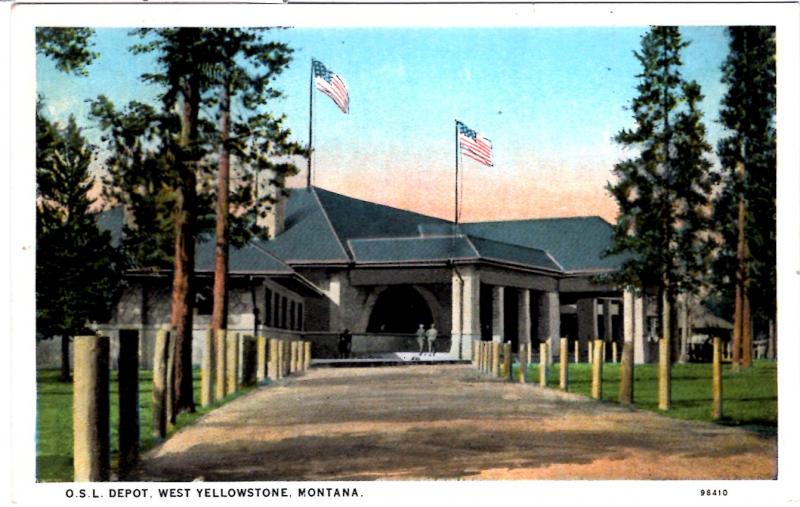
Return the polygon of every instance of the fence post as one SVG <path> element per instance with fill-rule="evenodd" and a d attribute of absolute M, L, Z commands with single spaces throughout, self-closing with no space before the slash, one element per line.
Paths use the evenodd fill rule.
<path fill-rule="evenodd" d="M 502 343 L 496 342 L 491 342 L 492 346 L 492 365 L 491 372 L 494 377 L 500 377 L 500 359 Z"/>
<path fill-rule="evenodd" d="M 568 391 L 568 374 L 569 362 L 568 353 L 569 349 L 568 344 L 568 338 L 561 337 L 560 342 L 560 373 L 559 386 L 561 390 Z"/>
<path fill-rule="evenodd" d="M 579 340 L 576 339 L 574 343 L 574 361 L 576 364 L 580 362 L 580 347 Z"/>
<path fill-rule="evenodd" d="M 204 341 L 204 347 L 202 359 L 201 382 L 201 404 L 204 408 L 208 406 L 213 402 L 214 390 L 214 338 L 213 331 L 210 327 L 206 333 Z"/>
<path fill-rule="evenodd" d="M 512 347 L 510 342 L 506 342 L 503 346 L 503 367 L 505 370 L 505 375 L 508 379 L 512 379 Z"/>
<path fill-rule="evenodd" d="M 603 368 L 602 353 L 602 340 L 596 340 L 593 348 L 594 356 L 592 362 L 592 381 L 591 396 L 595 399 L 602 399 L 602 372 Z"/>
<path fill-rule="evenodd" d="M 74 341 L 73 420 L 73 456 L 74 478 L 75 482 L 89 482 L 108 481 L 110 476 L 109 407 L 109 338 L 97 336 L 76 336 Z"/>
<path fill-rule="evenodd" d="M 284 360 L 283 369 L 283 376 L 288 377 L 291 372 L 291 342 L 288 340 L 284 340 L 283 345 L 284 349 L 283 354 L 283 362 Z"/>
<path fill-rule="evenodd" d="M 481 345 L 483 349 L 482 356 L 481 373 L 487 373 L 490 371 L 491 357 L 491 351 L 490 347 L 491 343 L 482 340 Z"/>
<path fill-rule="evenodd" d="M 713 352 L 712 375 L 712 418 L 716 420 L 723 418 L 723 405 L 722 362 L 722 350 L 720 337 L 713 337 Z"/>
<path fill-rule="evenodd" d="M 168 376 L 168 368 L 169 350 L 171 347 L 171 329 L 168 327 L 163 327 L 157 331 L 154 350 L 153 371 L 153 435 L 158 438 L 165 438 L 167 431 L 167 410 L 169 385 Z"/>
<path fill-rule="evenodd" d="M 312 358 L 311 353 L 311 342 L 312 341 L 308 340 L 304 342 L 304 369 L 306 370 L 310 369 L 311 359 Z"/>
<path fill-rule="evenodd" d="M 659 410 L 669 410 L 671 407 L 670 393 L 671 389 L 671 381 L 670 376 L 671 362 L 669 346 L 670 340 L 663 338 L 659 340 L 659 374 L 658 391 L 659 399 L 658 406 Z"/>
<path fill-rule="evenodd" d="M 252 335 L 243 335 L 242 340 L 242 346 L 241 385 L 252 385 L 256 382 L 257 368 L 257 338 Z"/>
<path fill-rule="evenodd" d="M 228 364 L 227 357 L 227 329 L 217 329 L 212 331 L 214 336 L 215 348 L 215 380 L 214 384 L 216 400 L 222 400 L 227 395 L 227 368 Z"/>
<path fill-rule="evenodd" d="M 528 368 L 527 355 L 527 350 L 530 345 L 520 342 L 518 352 L 519 361 L 520 381 L 523 384 L 527 382 L 527 372 Z"/>
<path fill-rule="evenodd" d="M 590 364 L 592 364 L 594 360 L 594 341 L 597 339 L 595 338 L 589 340 L 587 345 L 588 349 L 588 353 L 587 362 Z"/>
<path fill-rule="evenodd" d="M 238 348 L 239 342 L 238 333 L 226 332 L 226 378 L 226 396 L 235 393 L 238 389 L 238 359 L 239 353 Z"/>
<path fill-rule="evenodd" d="M 139 459 L 140 430 L 139 395 L 139 334 L 137 330 L 120 330 L 119 337 L 118 379 L 119 413 L 118 423 L 119 475 L 123 478 L 132 467 Z"/>
<path fill-rule="evenodd" d="M 279 378 L 278 374 L 279 356 L 279 340 L 275 338 L 269 338 L 269 362 L 268 371 L 267 371 L 269 379 L 274 381 Z"/>
<path fill-rule="evenodd" d="M 540 342 L 539 347 L 539 384 L 542 388 L 547 386 L 548 367 L 548 353 L 547 349 L 548 343 L 546 342 Z"/>
<path fill-rule="evenodd" d="M 612 361 L 614 364 L 618 363 L 618 345 L 616 341 L 615 341 L 613 342 L 612 343 Z"/>
<path fill-rule="evenodd" d="M 257 367 L 256 378 L 259 383 L 263 382 L 267 376 L 267 340 L 265 336 L 258 336 L 257 341 Z"/>

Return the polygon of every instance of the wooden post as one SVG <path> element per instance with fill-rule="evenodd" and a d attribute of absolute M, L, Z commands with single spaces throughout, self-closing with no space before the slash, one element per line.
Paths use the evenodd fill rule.
<path fill-rule="evenodd" d="M 118 426 L 119 470 L 120 477 L 125 477 L 130 470 L 139 460 L 140 432 L 139 391 L 139 334 L 137 330 L 119 330 L 118 382 L 119 408 Z"/>
<path fill-rule="evenodd" d="M 257 341 L 257 359 L 256 378 L 258 383 L 262 383 L 267 377 L 267 340 L 265 336 L 258 336 Z"/>
<path fill-rule="evenodd" d="M 580 347 L 579 340 L 576 339 L 574 343 L 574 361 L 576 364 L 580 362 Z"/>
<path fill-rule="evenodd" d="M 239 377 L 238 373 L 239 345 L 239 338 L 238 333 L 228 332 L 226 334 L 227 347 L 226 356 L 227 365 L 226 368 L 226 396 L 235 393 L 238 389 L 238 385 Z"/>
<path fill-rule="evenodd" d="M 548 349 L 547 351 L 548 342 L 540 342 L 539 347 L 539 384 L 542 388 L 547 386 L 548 369 Z"/>
<path fill-rule="evenodd" d="M 201 406 L 206 407 L 213 403 L 214 389 L 214 340 L 213 331 L 210 327 L 206 333 L 204 339 L 204 347 L 202 359 L 201 380 Z"/>
<path fill-rule="evenodd" d="M 74 341 L 73 420 L 73 456 L 74 478 L 75 482 L 91 482 L 108 481 L 110 477 L 109 374 L 109 338 L 97 336 L 75 336 Z"/>
<path fill-rule="evenodd" d="M 491 372 L 494 377 L 500 377 L 500 362 L 501 348 L 502 344 L 498 342 L 491 342 L 492 346 L 492 365 Z"/>
<path fill-rule="evenodd" d="M 633 403 L 634 385 L 634 336 L 635 326 L 634 309 L 635 293 L 631 288 L 625 288 L 623 295 L 623 336 L 622 361 L 620 370 L 619 394 L 618 399 L 620 403 L 629 405 Z"/>
<path fill-rule="evenodd" d="M 528 367 L 527 356 L 527 352 L 529 345 L 524 343 L 520 343 L 518 353 L 519 359 L 520 381 L 523 384 L 527 382 Z"/>
<path fill-rule="evenodd" d="M 723 416 L 723 403 L 722 364 L 722 350 L 720 337 L 713 337 L 713 352 L 712 375 L 712 418 L 719 421 Z"/>
<path fill-rule="evenodd" d="M 158 438 L 162 439 L 166 437 L 167 429 L 167 400 L 168 384 L 167 365 L 169 355 L 168 351 L 171 347 L 171 331 L 169 327 L 164 327 L 158 330 L 154 348 L 153 371 L 153 386 L 152 407 L 153 421 L 153 435 Z"/>
<path fill-rule="evenodd" d="M 612 361 L 614 364 L 618 363 L 618 345 L 616 341 L 611 342 L 612 348 Z"/>
<path fill-rule="evenodd" d="M 503 365 L 505 376 L 510 380 L 512 377 L 512 347 L 510 342 L 506 342 L 503 346 Z"/>
<path fill-rule="evenodd" d="M 669 340 L 662 338 L 659 342 L 659 379 L 658 386 L 659 402 L 658 406 L 659 410 L 668 410 L 671 408 L 670 391 L 670 359 Z"/>
<path fill-rule="evenodd" d="M 269 338 L 269 360 L 268 373 L 269 379 L 274 381 L 279 378 L 279 340 L 274 338 Z"/>
<path fill-rule="evenodd" d="M 602 356 L 602 340 L 595 340 L 593 349 L 594 355 L 592 362 L 592 381 L 591 396 L 595 399 L 602 399 L 602 371 L 603 367 Z"/>
<path fill-rule="evenodd" d="M 243 335 L 241 344 L 242 348 L 241 381 L 241 385 L 251 385 L 256 382 L 257 370 L 257 341 L 255 336 L 251 335 Z"/>
<path fill-rule="evenodd" d="M 596 338 L 593 339 L 588 341 L 588 352 L 587 361 L 589 364 L 593 363 L 594 357 L 594 342 Z"/>
<path fill-rule="evenodd" d="M 291 342 L 288 340 L 284 340 L 283 344 L 284 348 L 283 355 L 283 377 L 288 377 L 291 372 Z"/>
<path fill-rule="evenodd" d="M 221 400 L 226 396 L 227 374 L 227 329 L 219 329 L 214 331 L 215 351 L 216 360 L 215 395 L 216 400 Z"/>
<path fill-rule="evenodd" d="M 568 374 L 569 362 L 568 353 L 569 349 L 568 344 L 568 338 L 561 337 L 560 342 L 560 377 L 559 386 L 561 390 L 567 391 L 569 382 Z"/>

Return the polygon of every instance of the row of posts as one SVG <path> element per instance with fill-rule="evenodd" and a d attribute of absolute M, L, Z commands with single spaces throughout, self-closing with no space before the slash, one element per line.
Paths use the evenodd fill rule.
<path fill-rule="evenodd" d="M 472 344 L 472 363 L 480 372 L 498 378 L 512 379 L 512 348 L 510 342 L 503 343 L 490 341 L 474 340 Z M 712 419 L 719 419 L 723 418 L 722 403 L 722 349 L 720 337 L 713 337 L 712 377 Z M 601 399 L 603 391 L 603 365 L 606 361 L 606 342 L 602 340 L 593 340 L 589 345 L 589 361 L 592 365 L 591 398 Z M 619 397 L 620 404 L 633 404 L 633 350 L 631 344 L 624 344 Z M 659 407 L 670 406 L 670 394 L 669 375 L 670 359 L 667 340 L 660 340 L 659 377 Z M 569 390 L 569 346 L 567 338 L 560 338 L 559 388 L 565 391 Z M 549 342 L 539 342 L 539 385 L 545 388 L 548 384 L 548 373 L 550 357 Z M 518 355 L 520 373 L 519 378 L 521 383 L 528 383 L 528 365 L 531 360 L 531 344 L 520 343 Z M 617 344 L 612 342 L 612 362 L 617 363 Z M 579 359 L 579 345 L 576 341 L 574 351 L 576 364 Z"/>
<path fill-rule="evenodd" d="M 100 482 L 110 480 L 110 338 L 105 336 L 89 335 L 74 337 L 73 408 L 73 469 L 75 482 Z M 217 335 L 215 360 L 223 368 L 216 368 L 214 382 L 206 372 L 210 371 L 204 356 L 201 396 L 204 405 L 210 404 L 212 390 L 217 401 L 239 390 L 241 386 L 263 382 L 267 377 L 276 380 L 307 371 L 311 363 L 311 342 L 299 340 L 271 339 L 222 332 Z M 139 336 L 137 331 L 123 330 L 120 334 L 118 363 L 119 423 L 119 476 L 123 479 L 139 460 L 140 446 L 139 375 Z M 174 355 L 174 333 L 170 327 L 165 327 L 158 331 L 154 348 L 152 405 L 153 419 L 153 435 L 165 439 L 169 426 L 175 424 L 174 393 L 175 360 Z M 241 363 L 239 351 L 240 341 L 242 346 Z"/>
<path fill-rule="evenodd" d="M 209 330 L 206 337 L 201 376 L 201 405 L 205 407 L 237 391 L 241 386 L 264 382 L 268 378 L 274 381 L 296 373 L 305 372 L 311 365 L 311 345 L 310 341 L 273 338 L 262 336 L 243 335 L 225 330 Z M 241 344 L 241 355 L 239 348 Z"/>

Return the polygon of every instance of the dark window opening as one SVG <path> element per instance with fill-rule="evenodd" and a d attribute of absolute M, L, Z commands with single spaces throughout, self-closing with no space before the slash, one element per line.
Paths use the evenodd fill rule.
<path fill-rule="evenodd" d="M 269 327 L 273 326 L 272 317 L 273 314 L 272 309 L 272 302 L 273 294 L 271 288 L 265 288 L 265 306 L 264 321 L 264 325 Z"/>

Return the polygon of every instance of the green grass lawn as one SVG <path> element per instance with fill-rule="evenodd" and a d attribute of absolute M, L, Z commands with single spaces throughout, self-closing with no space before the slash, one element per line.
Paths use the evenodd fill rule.
<path fill-rule="evenodd" d="M 59 370 L 38 370 L 37 375 L 37 480 L 44 482 L 56 482 L 73 481 L 72 456 L 72 384 L 58 382 Z M 153 436 L 152 409 L 152 370 L 141 370 L 139 386 L 140 396 L 140 427 L 141 449 L 146 450 L 159 443 L 159 439 Z M 200 389 L 200 369 L 195 369 L 193 373 L 197 411 L 193 413 L 183 413 L 178 416 L 175 427 L 170 430 L 167 438 L 179 429 L 192 423 L 200 417 L 214 408 L 249 391 L 253 387 L 246 387 L 210 407 L 202 408 L 198 400 Z M 112 371 L 110 388 L 111 424 L 111 451 L 112 469 L 116 467 L 118 448 L 118 388 L 116 371 Z"/>
<path fill-rule="evenodd" d="M 774 432 L 777 426 L 777 367 L 775 361 L 754 361 L 753 367 L 738 373 L 731 372 L 730 365 L 723 366 L 723 417 L 720 424 L 750 427 L 755 430 Z M 711 364 L 674 364 L 672 370 L 672 410 L 660 413 L 668 416 L 683 419 L 711 421 Z M 656 364 L 634 365 L 634 403 L 639 408 L 658 412 L 658 373 Z M 569 391 L 590 397 L 591 387 L 591 365 L 584 363 L 577 364 L 571 363 L 569 367 Z M 606 363 L 603 368 L 603 387 L 602 400 L 616 402 L 618 398 L 620 368 L 618 364 Z M 554 363 L 548 372 L 548 385 L 557 389 L 559 384 L 559 363 Z M 538 383 L 539 376 L 538 365 L 530 365 L 528 378 Z M 518 370 L 514 374 L 518 379 Z"/>

